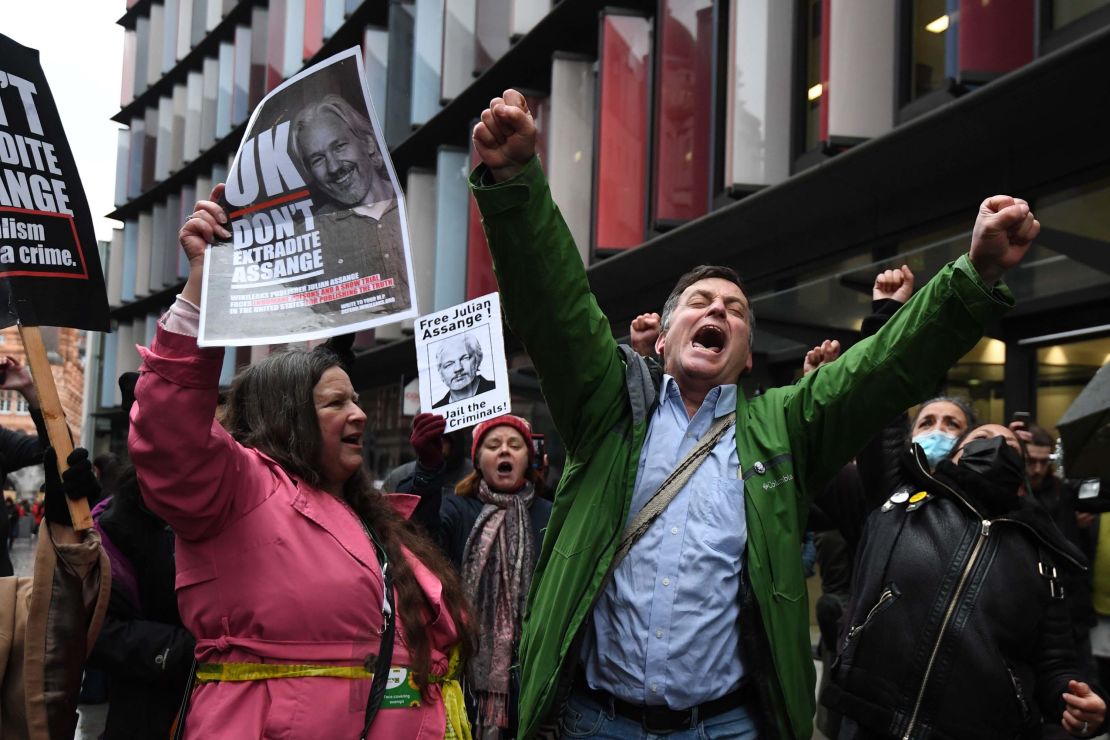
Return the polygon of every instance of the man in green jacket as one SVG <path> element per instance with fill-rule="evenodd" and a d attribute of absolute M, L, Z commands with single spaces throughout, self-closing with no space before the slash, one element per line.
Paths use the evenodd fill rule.
<path fill-rule="evenodd" d="M 528 600 L 520 648 L 522 675 L 519 729 L 523 738 L 549 734 L 559 722 L 563 734 L 584 737 L 636 737 L 641 730 L 685 737 L 724 732 L 736 737 L 811 738 L 815 685 L 800 546 L 810 498 L 884 423 L 930 393 L 949 367 L 978 341 L 984 325 L 1012 307 L 1012 296 L 998 279 L 1023 256 L 1040 227 L 1024 201 L 997 195 L 981 205 L 969 253 L 943 269 L 878 332 L 797 383 L 747 401 L 735 384 L 751 363 L 751 311 L 739 280 L 729 268 L 701 267 L 682 277 L 667 302 L 656 350 L 665 359 L 662 379 L 638 354 L 617 345 L 589 287 L 582 261 L 550 194 L 535 152 L 535 127 L 522 95 L 510 90 L 483 112 L 473 138 L 483 163 L 471 174 L 471 188 L 481 210 L 506 317 L 535 364 L 546 400 L 568 455 Z M 625 529 L 679 461 L 699 443 L 708 450 L 704 460 L 615 568 L 611 568 Z M 716 442 L 706 434 L 735 411 L 735 421 Z"/>

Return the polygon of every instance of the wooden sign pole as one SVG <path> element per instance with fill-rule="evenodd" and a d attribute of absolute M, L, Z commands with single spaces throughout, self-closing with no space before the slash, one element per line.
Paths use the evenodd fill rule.
<path fill-rule="evenodd" d="M 19 329 L 51 445 L 56 453 L 58 471 L 61 475 L 67 468 L 67 458 L 73 450 L 73 443 L 60 401 L 39 327 L 20 324 Z M 66 497 L 74 530 L 78 532 L 89 529 L 93 526 L 87 499 L 74 500 Z"/>

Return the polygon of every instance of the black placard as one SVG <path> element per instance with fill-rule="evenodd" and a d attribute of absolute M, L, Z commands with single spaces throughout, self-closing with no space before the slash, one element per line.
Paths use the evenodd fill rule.
<path fill-rule="evenodd" d="M 52 95 L 39 62 L 39 51 L 21 45 L 0 34 L 0 329 L 20 322 L 107 332 L 109 320 L 104 280 L 88 202 Z"/>

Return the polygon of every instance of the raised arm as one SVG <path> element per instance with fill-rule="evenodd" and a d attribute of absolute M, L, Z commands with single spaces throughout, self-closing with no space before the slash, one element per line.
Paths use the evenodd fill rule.
<path fill-rule="evenodd" d="M 5 469 L 9 472 L 42 462 L 42 453 L 48 443 L 48 437 L 37 394 L 28 368 L 12 357 L 4 357 L 0 362 L 0 371 L 3 375 L 3 381 L 0 385 L 0 389 L 18 391 L 27 402 L 30 414 L 36 429 L 36 437 L 16 431 L 0 428 L 0 451 L 4 456 Z"/>
<path fill-rule="evenodd" d="M 836 361 L 806 376 L 793 388 L 787 406 L 797 467 L 807 491 L 815 492 L 885 424 L 897 414 L 930 395 L 949 368 L 979 340 L 986 324 L 1002 315 L 1014 303 L 1008 289 L 998 281 L 1003 273 L 1022 259 L 1040 228 L 1026 202 L 1006 196 L 995 196 L 981 203 L 969 253 L 943 269 L 902 307 L 877 334 L 856 344 Z"/>
<path fill-rule="evenodd" d="M 551 196 L 535 151 L 535 126 L 522 94 L 512 89 L 490 103 L 473 132 L 475 147 L 483 162 L 471 175 L 471 187 L 482 215 L 505 315 L 515 335 L 521 339 L 536 368 L 552 417 L 569 452 L 587 446 L 616 422 L 622 411 L 617 402 L 623 398 L 624 368 L 608 322 L 591 293 L 582 261 L 567 227 Z M 608 399 L 604 404 L 591 400 Z"/>
<path fill-rule="evenodd" d="M 215 420 L 219 376 L 223 361 L 223 348 L 198 348 L 196 340 L 204 249 L 214 235 L 228 238 L 223 211 L 215 202 L 224 186 L 218 185 L 209 201 L 201 201 L 180 231 L 180 242 L 190 262 L 189 278 L 177 302 L 162 319 L 151 348 L 139 348 L 143 360 L 132 409 L 129 448 L 146 504 L 185 539 L 202 539 L 216 534 L 231 520 L 244 513 L 276 487 L 271 467 L 256 453 L 239 445 Z"/>
<path fill-rule="evenodd" d="M 907 420 L 905 412 L 901 410 L 876 434 L 870 439 L 857 455 L 857 467 L 866 497 L 867 510 L 880 506 L 901 481 L 901 455 L 906 446 Z M 906 303 L 913 294 L 915 276 L 906 264 L 902 268 L 886 270 L 877 274 L 872 291 L 872 313 L 864 319 L 861 331 L 862 338 L 873 336 L 885 325 L 899 308 Z"/>

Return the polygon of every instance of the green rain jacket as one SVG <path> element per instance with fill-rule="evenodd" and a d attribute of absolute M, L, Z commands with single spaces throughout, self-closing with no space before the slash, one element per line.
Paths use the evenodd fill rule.
<path fill-rule="evenodd" d="M 601 589 L 629 512 L 639 459 L 657 390 L 644 360 L 617 344 L 589 286 L 580 255 L 550 193 L 538 160 L 534 158 L 516 177 L 496 184 L 482 165 L 471 174 L 470 185 L 482 214 L 506 319 L 530 355 L 567 457 L 526 607 L 520 651 L 522 678 L 519 725 L 522 738 L 545 734 L 556 720 L 579 658 L 580 635 Z M 879 332 L 791 386 L 775 388 L 750 401 L 737 393 L 736 442 L 743 475 L 748 529 L 741 601 L 740 633 L 747 667 L 759 690 L 766 733 L 772 737 L 810 739 L 815 705 L 815 676 L 810 641 L 806 584 L 800 559 L 800 545 L 811 498 L 886 422 L 933 391 L 948 369 L 979 340 L 985 323 L 1001 316 L 1014 302 L 1004 285 L 989 290 L 965 255 L 946 267 L 903 306 Z"/>

